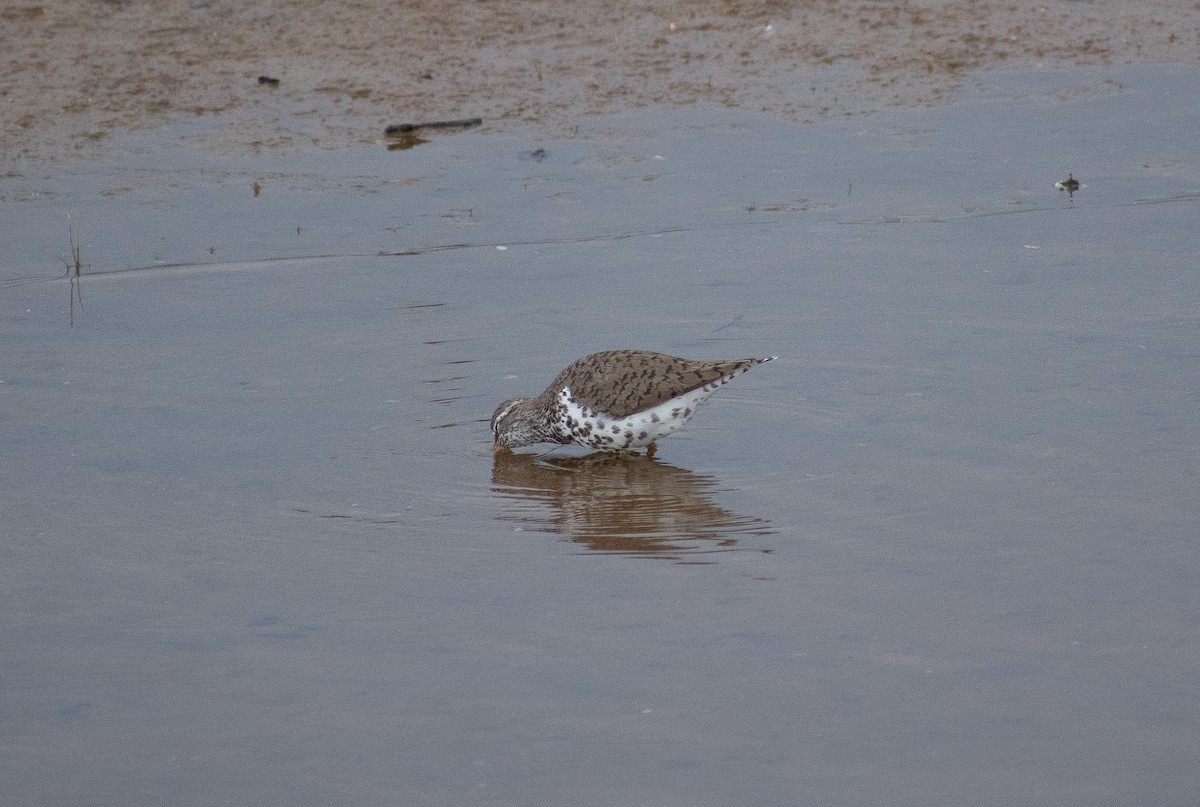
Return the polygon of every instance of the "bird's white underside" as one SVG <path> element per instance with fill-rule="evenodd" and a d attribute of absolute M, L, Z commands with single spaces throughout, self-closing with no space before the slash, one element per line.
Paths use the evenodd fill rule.
<path fill-rule="evenodd" d="M 713 394 L 722 381 L 703 386 L 644 411 L 621 418 L 585 407 L 573 400 L 569 387 L 562 388 L 559 393 L 560 402 L 566 407 L 568 416 L 577 422 L 591 424 L 594 434 L 605 435 L 613 438 L 612 448 L 640 449 L 682 427 L 698 406 Z"/>

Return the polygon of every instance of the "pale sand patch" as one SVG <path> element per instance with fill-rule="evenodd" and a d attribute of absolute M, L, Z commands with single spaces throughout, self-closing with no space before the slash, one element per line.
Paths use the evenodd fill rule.
<path fill-rule="evenodd" d="M 0 168 L 9 173 L 68 158 L 104 155 L 114 131 L 151 129 L 192 115 L 200 126 L 182 127 L 195 147 L 227 149 L 338 147 L 379 141 L 387 124 L 479 116 L 487 129 L 544 137 L 571 136 L 584 116 L 656 105 L 710 104 L 764 112 L 799 121 L 866 113 L 886 106 L 936 104 L 952 96 L 969 70 L 985 68 L 1120 64 L 1126 62 L 1200 63 L 1200 3 L 1169 0 L 1049 0 L 1045 3 L 824 0 L 800 3 L 763 0 L 581 0 L 408 0 L 277 0 L 249 3 L 209 0 L 51 0 L 5 3 L 0 10 Z M 261 74 L 281 79 L 277 88 L 257 83 Z"/>

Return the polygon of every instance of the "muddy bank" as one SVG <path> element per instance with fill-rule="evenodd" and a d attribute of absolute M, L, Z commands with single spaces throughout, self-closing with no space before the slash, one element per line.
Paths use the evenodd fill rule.
<path fill-rule="evenodd" d="M 886 106 L 933 104 L 952 96 L 966 71 L 990 67 L 1090 65 L 1136 61 L 1195 63 L 1200 59 L 1200 7 L 1169 2 L 1048 2 L 1035 6 L 993 2 L 852 2 L 829 0 L 800 4 L 756 0 L 648 3 L 625 0 L 430 3 L 375 0 L 347 3 L 294 0 L 244 4 L 207 0 L 109 0 L 84 4 L 59 0 L 7 4 L 0 12 L 0 41 L 7 56 L 0 68 L 0 141 L 5 170 L 11 173 L 65 158 L 103 154 L 113 131 L 156 128 L 172 122 L 195 146 L 228 149 L 338 147 L 375 141 L 389 123 L 480 116 L 492 131 L 520 130 L 535 136 L 570 136 L 580 116 L 660 104 L 731 106 L 803 121 L 870 112 Z"/>

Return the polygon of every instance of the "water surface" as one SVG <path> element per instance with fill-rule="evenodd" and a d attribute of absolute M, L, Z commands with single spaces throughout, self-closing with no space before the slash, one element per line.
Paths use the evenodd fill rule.
<path fill-rule="evenodd" d="M 89 804 L 826 805 L 1194 805 L 1200 797 L 1197 596 L 1200 159 L 1194 69 L 1128 68 L 984 75 L 960 103 L 817 125 L 789 124 L 732 110 L 650 111 L 587 122 L 577 140 L 537 142 L 466 132 L 414 147 L 223 160 L 132 138 L 129 156 L 53 176 L 6 177 L 0 286 L 0 589 L 3 593 L 0 770 L 11 803 Z M 486 422 L 499 400 L 538 392 L 568 362 L 591 351 L 636 346 L 696 357 L 781 356 L 725 388 L 653 458 L 582 457 L 568 449 L 493 459 Z M 77 285 L 62 276 L 71 210 L 86 266 Z M 1086 186 L 1071 196 L 1053 188 L 1069 171 Z"/>

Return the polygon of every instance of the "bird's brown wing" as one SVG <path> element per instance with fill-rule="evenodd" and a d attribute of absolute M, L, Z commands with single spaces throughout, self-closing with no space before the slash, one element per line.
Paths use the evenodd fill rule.
<path fill-rule="evenodd" d="M 570 388 L 574 398 L 590 408 L 598 409 L 616 417 L 624 417 L 635 412 L 647 409 L 721 378 L 738 374 L 765 360 L 756 358 L 721 361 L 698 361 L 646 351 L 608 351 L 581 358 L 560 373 L 547 392 L 555 394 L 565 386 Z"/>

